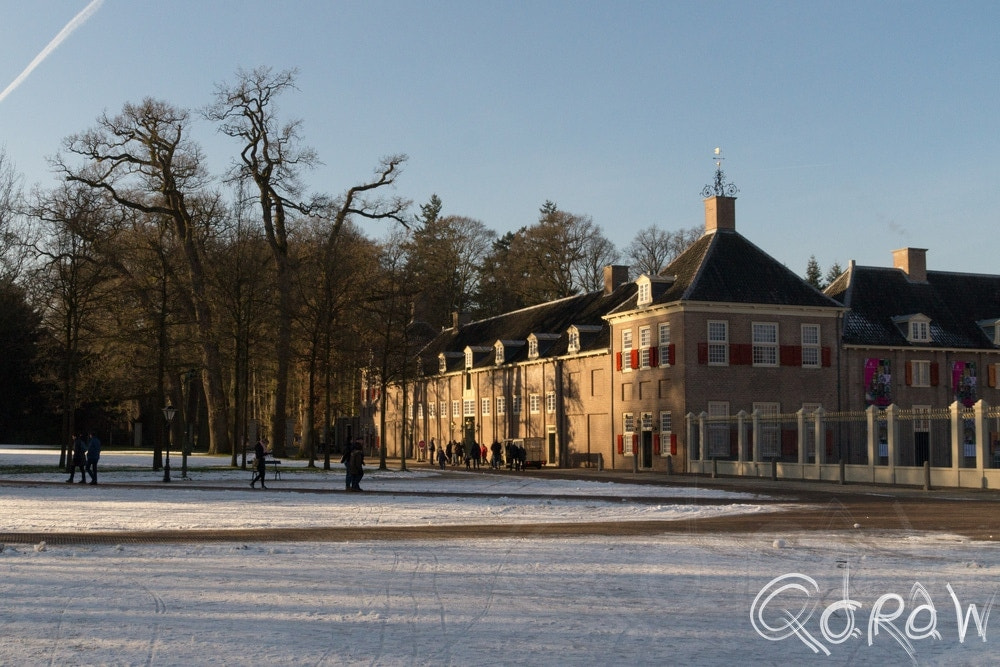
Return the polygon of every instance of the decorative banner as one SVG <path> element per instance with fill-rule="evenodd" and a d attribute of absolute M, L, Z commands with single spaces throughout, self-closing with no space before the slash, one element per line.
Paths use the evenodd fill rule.
<path fill-rule="evenodd" d="M 865 386 L 865 397 L 867 405 L 875 405 L 879 407 L 885 407 L 891 404 L 892 400 L 891 379 L 891 365 L 889 359 L 868 358 L 865 362 L 864 376 Z"/>
<path fill-rule="evenodd" d="M 977 399 L 977 387 L 976 366 L 975 362 L 954 362 L 952 369 L 952 382 L 955 400 L 960 402 L 966 407 L 972 407 L 975 403 Z"/>

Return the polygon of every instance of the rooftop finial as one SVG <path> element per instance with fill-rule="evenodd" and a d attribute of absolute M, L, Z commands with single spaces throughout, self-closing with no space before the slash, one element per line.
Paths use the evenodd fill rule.
<path fill-rule="evenodd" d="M 723 160 L 721 148 L 717 147 L 714 150 L 716 169 L 714 184 L 704 186 L 701 195 L 707 198 L 713 196 L 722 196 L 735 197 L 739 190 L 735 184 L 725 182 L 725 176 L 721 166 Z"/>

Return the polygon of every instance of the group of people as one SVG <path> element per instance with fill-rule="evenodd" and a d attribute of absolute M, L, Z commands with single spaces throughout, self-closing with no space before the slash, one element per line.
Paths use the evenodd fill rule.
<path fill-rule="evenodd" d="M 90 432 L 86 438 L 82 433 L 74 437 L 70 468 L 70 476 L 65 482 L 74 483 L 77 467 L 80 471 L 80 483 L 86 483 L 88 474 L 91 479 L 90 484 L 97 485 L 97 466 L 101 451 L 101 441 L 94 432 Z"/>
<path fill-rule="evenodd" d="M 510 440 L 503 446 L 499 441 L 495 441 L 489 448 L 474 441 L 467 446 L 461 442 L 451 441 L 444 445 L 437 445 L 432 437 L 429 444 L 429 460 L 432 464 L 436 463 L 443 471 L 448 465 L 457 466 L 464 462 L 467 470 L 476 469 L 488 465 L 495 470 L 503 467 L 505 461 L 508 469 L 523 470 L 526 462 L 526 449 Z"/>

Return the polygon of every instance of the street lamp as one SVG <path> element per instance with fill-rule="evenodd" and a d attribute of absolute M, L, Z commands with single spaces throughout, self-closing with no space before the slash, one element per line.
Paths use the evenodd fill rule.
<path fill-rule="evenodd" d="M 166 455 L 163 482 L 170 482 L 170 468 L 169 457 L 171 437 L 171 423 L 176 413 L 176 409 L 169 404 L 163 409 L 163 414 L 167 423 L 167 434 Z"/>

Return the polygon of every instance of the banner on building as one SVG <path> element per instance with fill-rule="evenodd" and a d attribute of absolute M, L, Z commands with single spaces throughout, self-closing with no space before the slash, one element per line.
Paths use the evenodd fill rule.
<path fill-rule="evenodd" d="M 892 403 L 892 385 L 891 364 L 889 359 L 868 358 L 865 362 L 864 376 L 866 404 L 881 407 L 886 407 Z"/>
<path fill-rule="evenodd" d="M 952 369 L 952 382 L 955 400 L 962 403 L 966 407 L 972 407 L 977 400 L 977 387 L 976 366 L 975 362 L 963 362 L 959 361 L 954 363 Z"/>

